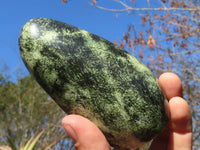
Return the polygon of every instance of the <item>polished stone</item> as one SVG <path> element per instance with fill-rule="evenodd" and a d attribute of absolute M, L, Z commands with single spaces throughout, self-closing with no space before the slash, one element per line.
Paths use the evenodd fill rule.
<path fill-rule="evenodd" d="M 100 37 L 86 31 L 61 22 L 45 18 L 37 18 L 31 20 L 25 24 L 21 31 L 19 38 L 19 46 L 22 58 L 27 68 L 37 81 L 44 89 L 67 114 L 76 113 L 88 118 L 96 124 L 102 131 L 112 146 L 124 149 L 134 149 L 149 141 L 153 138 L 164 128 L 168 121 L 165 110 L 165 98 L 158 86 L 156 79 L 152 72 L 132 55 L 124 50 L 116 46 L 112 43 Z"/>

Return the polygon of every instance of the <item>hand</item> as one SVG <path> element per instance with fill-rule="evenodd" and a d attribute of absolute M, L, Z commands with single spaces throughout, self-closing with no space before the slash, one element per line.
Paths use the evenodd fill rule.
<path fill-rule="evenodd" d="M 192 150 L 192 128 L 191 113 L 188 105 L 186 101 L 182 97 L 182 87 L 181 82 L 177 75 L 170 73 L 165 73 L 159 77 L 159 85 L 169 101 L 168 105 L 169 107 L 169 116 L 170 120 L 168 124 L 161 134 L 156 137 L 152 143 L 150 149 L 153 150 Z M 63 119 L 62 124 L 64 128 L 68 135 L 72 138 L 75 143 L 75 147 L 79 150 L 110 150 L 110 146 L 102 132 L 98 128 L 97 126 L 87 119 L 81 116 L 77 115 L 68 115 Z"/>

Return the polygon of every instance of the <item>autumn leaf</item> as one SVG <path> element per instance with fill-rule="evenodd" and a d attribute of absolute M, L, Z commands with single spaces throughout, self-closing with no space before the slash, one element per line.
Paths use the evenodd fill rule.
<path fill-rule="evenodd" d="M 97 0 L 92 0 L 92 4 L 95 5 L 97 2 Z"/>
<path fill-rule="evenodd" d="M 123 49 L 125 48 L 125 40 L 123 40 L 123 42 L 119 44 L 119 47 Z"/>
<path fill-rule="evenodd" d="M 114 44 L 117 45 L 118 45 L 117 41 L 115 40 L 114 39 Z"/>
<path fill-rule="evenodd" d="M 68 1 L 66 0 L 62 0 L 63 3 L 66 3 Z"/>
<path fill-rule="evenodd" d="M 147 0 L 149 7 L 150 5 L 150 0 Z"/>
<path fill-rule="evenodd" d="M 154 19 L 159 19 L 161 17 L 157 14 L 154 14 Z"/>
<path fill-rule="evenodd" d="M 155 41 L 151 35 L 150 35 L 148 39 L 147 43 L 152 50 L 154 48 L 156 44 Z"/>

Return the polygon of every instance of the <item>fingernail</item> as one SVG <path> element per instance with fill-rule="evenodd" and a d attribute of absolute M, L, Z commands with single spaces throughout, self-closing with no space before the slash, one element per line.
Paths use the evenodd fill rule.
<path fill-rule="evenodd" d="M 77 136 L 75 132 L 71 126 L 67 124 L 63 125 L 63 126 L 67 134 L 71 137 L 75 144 L 76 142 L 77 144 Z"/>

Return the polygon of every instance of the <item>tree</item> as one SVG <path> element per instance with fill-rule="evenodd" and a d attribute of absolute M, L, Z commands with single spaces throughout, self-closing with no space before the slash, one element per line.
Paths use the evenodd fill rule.
<path fill-rule="evenodd" d="M 40 139 L 37 144 L 35 149 L 44 148 L 44 147 L 59 139 L 59 140 L 56 146 L 59 149 L 64 149 L 64 148 L 68 149 L 71 145 L 71 141 L 67 138 L 63 138 L 63 135 L 66 135 L 62 128 L 61 124 L 61 120 L 65 114 L 45 92 L 40 87 L 31 76 L 27 76 L 23 78 L 19 79 L 17 83 L 13 83 L 6 79 L 2 72 L 0 76 L 0 137 L 0 146 L 5 145 L 11 146 L 13 150 L 15 150 L 22 146 L 26 144 L 27 142 L 34 134 L 39 132 L 46 128 Z M 58 138 L 62 137 L 62 141 Z"/>
<path fill-rule="evenodd" d="M 123 48 L 126 48 L 132 53 L 136 56 L 144 63 L 158 76 L 162 73 L 166 71 L 171 71 L 177 73 L 182 80 L 184 93 L 184 96 L 187 100 L 190 106 L 192 112 L 193 120 L 193 130 L 194 134 L 193 141 L 193 148 L 197 150 L 200 146 L 199 142 L 200 140 L 200 105 L 198 101 L 200 97 L 199 90 L 200 92 L 200 68 L 199 64 L 200 60 L 199 54 L 200 44 L 200 1 L 192 0 L 168 0 L 170 1 L 163 0 L 153 1 L 147 0 L 145 5 L 138 7 L 136 6 L 142 1 L 136 0 L 113 0 L 113 2 L 118 3 L 123 7 L 120 9 L 116 9 L 114 8 L 110 9 L 105 6 L 99 1 L 93 1 L 91 0 L 91 4 L 95 7 L 108 11 L 114 12 L 118 13 L 118 17 L 122 13 L 126 13 L 130 15 L 130 18 L 137 15 L 140 15 L 142 26 L 138 29 L 132 24 L 128 26 L 127 33 L 123 34 L 122 41 L 118 41 L 113 42 Z"/>

